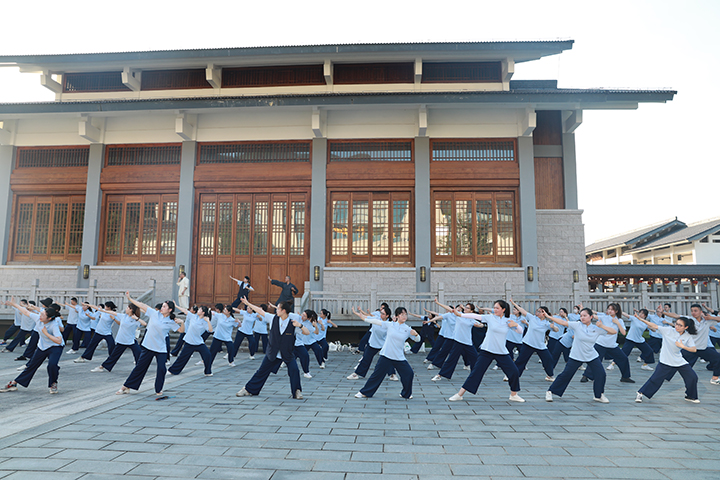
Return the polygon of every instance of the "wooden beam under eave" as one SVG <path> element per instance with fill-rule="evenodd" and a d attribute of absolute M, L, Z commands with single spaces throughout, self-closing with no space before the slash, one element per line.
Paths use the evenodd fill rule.
<path fill-rule="evenodd" d="M 136 72 L 132 71 L 129 67 L 125 67 L 122 72 L 121 76 L 123 84 L 128 88 L 133 91 L 140 91 L 141 87 L 140 79 L 135 76 Z"/>
<path fill-rule="evenodd" d="M 79 121 L 78 127 L 78 132 L 79 136 L 93 143 L 100 143 L 102 138 L 102 133 L 100 129 L 92 125 L 90 118 L 84 118 Z"/>
<path fill-rule="evenodd" d="M 49 73 L 43 73 L 40 77 L 40 82 L 43 87 L 47 88 L 55 93 L 62 93 L 62 86 L 59 82 L 55 81 Z"/>
<path fill-rule="evenodd" d="M 333 66 L 331 60 L 325 60 L 323 67 L 323 73 L 326 84 L 327 85 L 332 85 L 333 83 Z"/>
<path fill-rule="evenodd" d="M 563 127 L 564 133 L 573 133 L 582 123 L 582 110 L 573 110 L 570 114 L 568 118 L 563 122 Z"/>
<path fill-rule="evenodd" d="M 221 88 L 222 82 L 222 75 L 221 68 L 217 68 L 212 64 L 208 64 L 206 71 L 206 81 L 214 88 Z"/>

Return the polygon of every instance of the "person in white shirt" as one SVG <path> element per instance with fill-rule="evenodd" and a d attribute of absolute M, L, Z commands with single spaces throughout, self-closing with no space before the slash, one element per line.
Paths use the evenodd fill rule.
<path fill-rule="evenodd" d="M 99 366 L 92 369 L 91 372 L 110 372 L 114 367 L 126 349 L 130 349 L 134 357 L 135 364 L 139 360 L 141 353 L 141 349 L 136 340 L 135 336 L 137 329 L 140 325 L 147 326 L 147 323 L 140 318 L 140 310 L 135 304 L 127 304 L 124 314 L 120 314 L 110 313 L 115 323 L 119 326 L 117 334 L 115 346 L 109 353 L 108 358 Z"/>
<path fill-rule="evenodd" d="M 685 400 L 694 403 L 699 403 L 697 387 L 698 377 L 691 366 L 680 352 L 694 352 L 698 351 L 691 335 L 697 335 L 695 323 L 686 317 L 678 317 L 674 327 L 666 326 L 659 326 L 646 320 L 636 311 L 636 318 L 644 323 L 652 330 L 657 331 L 662 335 L 663 343 L 660 353 L 659 362 L 654 372 L 644 385 L 637 391 L 636 402 L 641 404 L 644 395 L 650 400 L 663 384 L 665 379 L 670 378 L 677 372 L 682 376 L 686 386 Z"/>
<path fill-rule="evenodd" d="M 0 341 L 0 346 L 4 346 L 8 344 L 8 340 L 14 335 L 19 332 L 21 328 L 23 315 L 17 309 L 13 308 L 14 312 L 14 323 L 8 329 L 5 333 L 3 337 L 2 341 Z M 20 305 L 25 306 L 27 305 L 27 300 L 24 299 L 20 301 Z"/>
<path fill-rule="evenodd" d="M 699 357 L 707 361 L 709 369 L 713 371 L 710 383 L 714 385 L 720 385 L 720 355 L 715 348 L 708 348 L 710 328 L 717 324 L 720 318 L 703 312 L 701 305 L 697 304 L 693 304 L 690 309 L 697 333 L 692 337 L 696 347 L 695 352 L 683 348 L 682 355 L 693 368 Z M 664 315 L 676 319 L 681 317 L 673 312 L 667 311 Z"/>
<path fill-rule="evenodd" d="M 419 342 L 420 337 L 415 330 L 406 325 L 407 317 L 407 311 L 403 306 L 395 309 L 395 321 L 384 321 L 373 316 L 366 316 L 363 320 L 386 332 L 386 339 L 379 353 L 379 357 L 373 372 L 363 388 L 354 396 L 358 398 L 370 398 L 375 394 L 385 377 L 393 371 L 397 371 L 402 385 L 400 396 L 408 400 L 412 398 L 412 383 L 414 376 L 412 368 L 407 361 L 404 354 L 405 341 L 409 338 Z M 354 308 L 352 313 L 359 314 Z"/>
<path fill-rule="evenodd" d="M 178 290 L 178 306 L 187 309 L 189 306 L 190 288 L 190 284 L 189 280 L 184 272 L 179 273 L 179 278 L 177 282 Z"/>

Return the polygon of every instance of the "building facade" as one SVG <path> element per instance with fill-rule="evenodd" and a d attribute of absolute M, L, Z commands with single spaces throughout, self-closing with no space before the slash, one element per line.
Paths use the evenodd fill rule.
<path fill-rule="evenodd" d="M 84 287 L 96 281 L 100 288 L 125 288 L 155 279 L 159 298 L 171 298 L 180 269 L 191 277 L 191 301 L 208 304 L 232 299 L 237 286 L 228 278 L 250 275 L 254 301 L 275 300 L 279 290 L 268 281 L 290 275 L 303 294 L 306 283 L 312 291 L 363 292 L 371 288 L 402 293 L 435 292 L 441 283 L 447 291 L 499 293 L 507 282 L 515 292 L 563 292 L 587 280 L 582 215 L 578 207 L 574 132 L 585 110 L 637 108 L 640 103 L 670 101 L 673 91 L 558 89 L 556 81 L 511 81 L 516 65 L 570 50 L 573 41 L 343 45 L 0 57 L 0 65 L 19 67 L 56 93 L 56 102 L 0 105 L 0 282 L 8 287 L 23 286 L 38 277 L 43 285 Z"/>

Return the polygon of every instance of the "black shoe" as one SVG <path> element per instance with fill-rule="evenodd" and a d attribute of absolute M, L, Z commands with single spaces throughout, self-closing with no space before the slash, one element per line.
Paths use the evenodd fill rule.
<path fill-rule="evenodd" d="M 628 377 L 626 378 L 624 377 L 620 379 L 621 384 L 622 383 L 635 383 L 635 381 Z"/>
<path fill-rule="evenodd" d="M 14 360 L 17 361 L 26 361 L 29 359 L 22 355 L 18 357 Z"/>
<path fill-rule="evenodd" d="M 580 382 L 583 383 L 585 383 L 589 381 L 589 378 L 583 375 L 581 378 Z"/>

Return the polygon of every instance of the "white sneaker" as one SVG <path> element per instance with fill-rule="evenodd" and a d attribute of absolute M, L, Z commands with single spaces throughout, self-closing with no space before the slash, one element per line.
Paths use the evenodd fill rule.
<path fill-rule="evenodd" d="M 23 365 L 19 367 L 18 366 L 16 370 L 19 371 L 23 371 L 28 367 L 25 365 Z"/>
<path fill-rule="evenodd" d="M 352 374 L 346 377 L 349 380 L 356 380 L 360 379 L 360 376 L 355 373 L 352 373 Z"/>
<path fill-rule="evenodd" d="M 460 395 L 456 393 L 448 399 L 448 400 L 452 402 L 459 401 L 463 400 L 463 396 Z"/>
<path fill-rule="evenodd" d="M 425 364 L 427 364 L 431 362 L 427 359 L 424 359 L 423 362 Z"/>
<path fill-rule="evenodd" d="M 545 398 L 546 402 L 553 402 L 553 395 L 551 391 L 546 391 Z"/>
<path fill-rule="evenodd" d="M 520 403 L 524 403 L 525 401 L 524 399 L 517 394 L 513 395 L 510 395 L 508 400 Z"/>
<path fill-rule="evenodd" d="M 229 355 L 229 354 L 226 353 L 223 358 L 224 359 L 228 359 Z"/>
<path fill-rule="evenodd" d="M 508 382 L 509 380 L 507 376 L 505 376 L 504 375 L 503 382 Z"/>
<path fill-rule="evenodd" d="M 414 399 L 413 398 L 412 394 L 410 397 L 406 398 L 406 400 Z M 402 398 L 405 398 L 400 394 L 398 395 Z"/>
<path fill-rule="evenodd" d="M 431 378 L 431 381 L 436 382 L 442 380 L 443 377 L 438 374 Z"/>
<path fill-rule="evenodd" d="M 467 371 L 471 370 L 471 367 L 469 365 L 465 365 L 463 368 L 463 370 L 469 370 Z"/>
<path fill-rule="evenodd" d="M 388 380 L 393 381 L 399 381 L 399 379 L 397 375 L 396 374 L 392 374 L 388 376 Z"/>
<path fill-rule="evenodd" d="M 499 366 L 498 368 L 498 365 L 494 365 L 496 366 L 493 366 L 492 370 L 498 370 Z"/>
<path fill-rule="evenodd" d="M 637 357 L 636 362 L 640 363 L 641 361 L 642 363 L 642 359 L 641 357 Z"/>
<path fill-rule="evenodd" d="M 72 349 L 65 353 L 71 355 L 73 354 L 76 354 L 77 352 L 78 351 Z"/>
<path fill-rule="evenodd" d="M 636 403 L 642 403 L 643 399 L 643 394 L 638 392 L 637 392 L 635 400 Z"/>
<path fill-rule="evenodd" d="M 606 367 L 606 370 L 610 371 L 615 369 L 615 365 L 616 364 L 612 363 Z"/>
<path fill-rule="evenodd" d="M 303 396 L 301 390 L 297 389 L 293 398 L 297 400 L 303 399 Z"/>
<path fill-rule="evenodd" d="M 365 395 L 360 392 L 358 392 L 354 395 L 355 397 L 356 398 L 368 398 Z"/>
<path fill-rule="evenodd" d="M 79 357 L 72 361 L 75 363 L 86 363 L 89 361 L 82 357 Z"/>
<path fill-rule="evenodd" d="M 685 397 L 685 400 L 692 403 L 699 404 L 700 402 L 700 400 L 698 399 L 691 399 L 687 397 Z"/>
<path fill-rule="evenodd" d="M 580 371 L 584 371 L 586 370 L 586 366 L 584 364 L 580 366 L 579 369 Z"/>
<path fill-rule="evenodd" d="M 711 384 L 716 385 L 720 385 L 720 379 L 711 379 L 710 382 Z"/>
<path fill-rule="evenodd" d="M 324 361 L 319 367 L 321 369 L 325 369 L 326 366 Z"/>
<path fill-rule="evenodd" d="M 201 360 L 197 362 L 196 361 L 195 365 L 203 365 L 203 361 Z"/>
<path fill-rule="evenodd" d="M 92 369 L 91 372 L 104 372 L 106 371 L 103 366 L 99 366 Z"/>
<path fill-rule="evenodd" d="M 238 397 L 251 396 L 252 394 L 248 392 L 245 388 L 243 388 L 235 394 Z"/>
<path fill-rule="evenodd" d="M 235 362 L 229 362 L 228 365 L 230 367 L 234 367 L 236 366 Z"/>
<path fill-rule="evenodd" d="M 554 377 L 550 376 L 546 376 L 545 379 L 546 381 L 550 382 L 554 382 Z"/>
<path fill-rule="evenodd" d="M 601 394 L 601 397 L 597 398 L 593 398 L 595 402 L 604 403 L 606 404 L 610 402 L 604 394 Z"/>
<path fill-rule="evenodd" d="M 254 355 L 250 355 L 249 358 L 250 360 L 254 360 L 255 358 L 255 356 Z"/>
<path fill-rule="evenodd" d="M 428 365 L 427 370 L 432 370 L 439 369 L 433 365 L 433 364 L 429 364 L 431 365 Z"/>
<path fill-rule="evenodd" d="M 699 362 L 702 363 L 707 363 L 706 360 L 705 360 L 701 358 L 700 360 L 699 358 Z"/>
<path fill-rule="evenodd" d="M 312 375 L 309 373 L 305 373 L 303 374 L 304 378 L 308 378 L 308 379 L 312 378 Z"/>
<path fill-rule="evenodd" d="M 646 364 L 645 364 L 641 366 L 641 369 L 644 370 L 653 371 L 654 369 L 650 366 Z"/>

